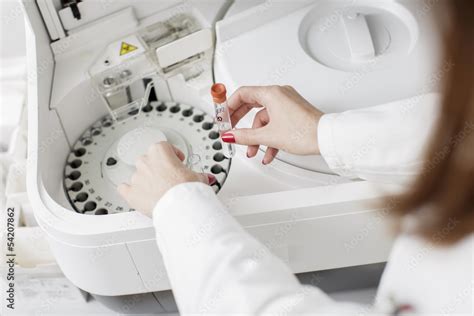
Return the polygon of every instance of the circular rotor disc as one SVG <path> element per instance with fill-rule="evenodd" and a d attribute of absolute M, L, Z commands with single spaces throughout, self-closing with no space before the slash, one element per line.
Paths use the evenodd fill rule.
<path fill-rule="evenodd" d="M 122 121 L 115 121 L 109 116 L 103 117 L 87 129 L 76 142 L 67 159 L 64 175 L 64 186 L 68 197 L 75 211 L 83 214 L 102 215 L 133 211 L 119 195 L 116 188 L 120 183 L 128 182 L 135 169 L 131 164 L 134 156 L 138 157 L 146 152 L 140 152 L 147 147 L 147 143 L 157 135 L 161 140 L 165 139 L 185 153 L 185 164 L 196 172 L 210 173 L 216 176 L 218 182 L 212 187 L 218 192 L 225 181 L 230 168 L 231 160 L 225 157 L 217 126 L 213 122 L 213 118 L 198 109 L 173 102 L 151 102 L 138 114 L 131 111 L 129 119 Z"/>

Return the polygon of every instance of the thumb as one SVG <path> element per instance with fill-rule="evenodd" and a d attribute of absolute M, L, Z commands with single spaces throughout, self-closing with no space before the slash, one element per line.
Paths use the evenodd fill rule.
<path fill-rule="evenodd" d="M 241 145 L 268 145 L 267 142 L 268 137 L 266 131 L 265 133 L 265 128 L 259 128 L 255 129 L 248 128 L 244 129 L 238 129 L 230 131 L 222 135 L 222 140 L 227 143 L 235 143 Z"/>

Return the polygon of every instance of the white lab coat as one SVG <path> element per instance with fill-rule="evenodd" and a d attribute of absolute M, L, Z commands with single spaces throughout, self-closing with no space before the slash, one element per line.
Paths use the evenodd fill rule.
<path fill-rule="evenodd" d="M 416 313 L 425 315 L 458 314 L 473 315 L 473 249 L 474 237 L 470 236 L 450 248 L 434 248 L 428 243 L 415 237 L 404 234 L 397 239 L 382 279 L 374 306 L 361 306 L 356 304 L 335 302 L 316 287 L 302 286 L 289 269 L 281 260 L 265 251 L 260 251 L 264 246 L 245 231 L 226 210 L 211 188 L 201 183 L 189 183 L 179 185 L 169 190 L 154 208 L 154 221 L 158 246 L 161 251 L 178 306 L 183 315 L 205 314 L 222 315 L 311 315 L 319 314 L 354 315 L 372 314 L 393 315 L 401 305 L 410 304 Z M 406 181 L 418 172 L 427 138 L 436 119 L 436 96 L 430 95 L 406 101 L 360 110 L 322 116 L 318 130 L 318 137 L 322 154 L 332 169 L 347 176 L 385 182 Z M 265 254 L 255 259 L 255 252 Z"/>

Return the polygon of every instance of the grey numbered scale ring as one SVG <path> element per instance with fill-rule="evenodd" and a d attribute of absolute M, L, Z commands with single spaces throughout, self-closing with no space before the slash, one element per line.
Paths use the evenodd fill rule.
<path fill-rule="evenodd" d="M 64 172 L 64 186 L 69 200 L 75 211 L 82 214 L 97 215 L 105 215 L 133 211 L 121 197 L 115 188 L 122 183 L 128 183 L 135 170 L 135 163 L 137 158 L 144 153 L 151 144 L 161 141 L 167 141 L 184 152 L 186 165 L 197 172 L 203 172 L 213 174 L 217 179 L 217 183 L 212 186 L 217 193 L 224 183 L 230 168 L 231 160 L 225 157 L 217 128 L 213 121 L 213 117 L 193 107 L 171 102 L 158 102 L 150 103 L 142 108 L 141 112 L 135 111 L 130 112 L 127 120 L 115 121 L 109 116 L 103 117 L 87 129 L 76 142 L 68 156 Z"/>

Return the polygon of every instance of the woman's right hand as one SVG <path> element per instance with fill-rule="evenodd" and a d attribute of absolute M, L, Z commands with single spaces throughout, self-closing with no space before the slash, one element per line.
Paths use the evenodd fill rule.
<path fill-rule="evenodd" d="M 232 123 L 233 127 L 249 112 L 254 108 L 262 108 L 255 116 L 252 128 L 233 130 L 222 135 L 222 141 L 229 143 L 234 143 L 248 146 L 247 153 L 248 158 L 256 156 L 260 145 L 268 147 L 262 163 L 267 164 L 273 161 L 279 150 L 293 154 L 306 155 L 319 154 L 319 148 L 317 138 L 318 123 L 323 113 L 314 107 L 307 101 L 293 88 L 289 86 L 265 86 L 261 87 L 240 87 L 228 100 Z"/>

